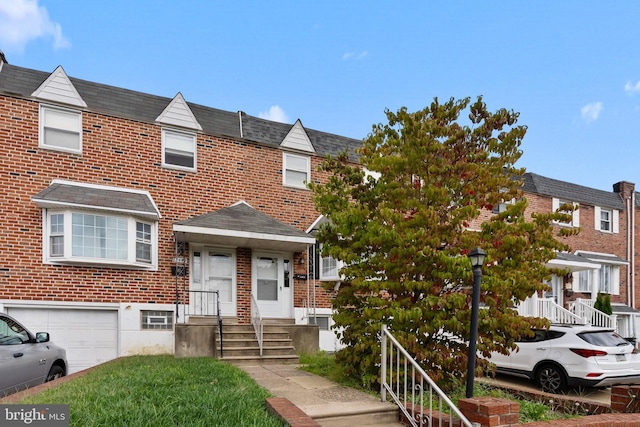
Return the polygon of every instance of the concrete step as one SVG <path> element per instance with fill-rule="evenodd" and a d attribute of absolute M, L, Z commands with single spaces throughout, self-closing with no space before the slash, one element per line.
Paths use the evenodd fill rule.
<path fill-rule="evenodd" d="M 318 415 L 312 418 L 323 427 L 342 427 L 365 426 L 374 426 L 378 427 L 391 426 L 403 426 L 404 424 L 399 421 L 399 409 L 392 407 L 385 409 L 371 409 L 369 408 L 360 410 L 354 406 L 352 413 Z"/>
<path fill-rule="evenodd" d="M 223 350 L 225 357 L 230 356 L 249 356 L 260 357 L 260 350 L 259 346 L 251 347 L 228 347 L 224 346 Z M 282 355 L 290 355 L 295 356 L 295 348 L 292 346 L 285 347 L 281 346 L 279 347 L 263 347 L 263 356 Z"/>
<path fill-rule="evenodd" d="M 239 366 L 261 365 L 272 364 L 299 364 L 299 357 L 296 355 L 281 355 L 256 357 L 250 356 L 227 356 L 225 350 L 225 356 L 219 360 Z"/>

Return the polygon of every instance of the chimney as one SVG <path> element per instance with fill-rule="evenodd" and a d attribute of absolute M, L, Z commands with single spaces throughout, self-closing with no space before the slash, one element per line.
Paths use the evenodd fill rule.
<path fill-rule="evenodd" d="M 613 185 L 613 190 L 615 193 L 619 193 L 624 199 L 631 197 L 631 196 L 635 190 L 635 184 L 630 182 L 625 181 L 621 181 Z"/>

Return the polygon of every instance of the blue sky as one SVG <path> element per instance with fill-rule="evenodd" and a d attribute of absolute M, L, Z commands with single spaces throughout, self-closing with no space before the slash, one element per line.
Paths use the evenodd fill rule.
<path fill-rule="evenodd" d="M 405 1 L 394 4 L 380 1 L 240 1 L 186 0 L 182 2 L 155 0 L 63 1 L 49 0 L 0 0 L 0 47 L 11 64 L 50 72 L 60 64 L 70 76 L 168 97 L 181 92 L 188 101 L 230 111 L 239 111 L 292 124 L 298 117 L 306 127 L 360 139 L 368 135 L 373 124 L 385 121 L 384 110 L 405 106 L 410 110 L 422 109 L 436 97 L 441 99 L 482 96 L 490 109 L 507 108 L 520 112 L 519 123 L 529 126 L 518 165 L 545 176 L 610 191 L 614 183 L 624 180 L 640 184 L 640 149 L 640 7 L 636 1 Z"/>

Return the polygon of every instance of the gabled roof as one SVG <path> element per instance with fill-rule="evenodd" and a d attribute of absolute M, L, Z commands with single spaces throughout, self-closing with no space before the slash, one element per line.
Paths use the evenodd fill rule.
<path fill-rule="evenodd" d="M 176 222 L 173 227 L 174 232 L 189 234 L 189 241 L 208 241 L 215 244 L 264 249 L 298 251 L 306 249 L 307 245 L 315 244 L 315 238 L 301 231 L 249 206 L 246 202 L 242 201 L 230 206 L 219 210 Z"/>
<path fill-rule="evenodd" d="M 576 202 L 588 205 L 603 207 L 620 210 L 624 210 L 625 206 L 621 196 L 617 193 L 604 191 L 549 178 L 532 173 L 526 173 L 523 178 L 523 191 L 558 198 L 568 202 Z"/>
<path fill-rule="evenodd" d="M 157 96 L 117 87 L 96 83 L 71 77 L 69 80 L 87 105 L 87 109 L 94 112 L 153 124 L 171 102 L 171 98 Z M 188 102 L 186 103 L 205 134 L 234 138 L 279 147 L 293 125 L 271 121 L 248 115 L 243 112 L 230 112 Z M 0 94 L 30 99 L 35 90 L 52 74 L 3 63 L 0 73 Z M 317 154 L 323 157 L 329 154 L 336 155 L 344 150 L 348 151 L 351 159 L 357 159 L 354 149 L 362 145 L 362 141 L 315 130 L 304 128 Z"/>
<path fill-rule="evenodd" d="M 196 130 L 202 130 L 202 128 L 190 109 L 181 93 L 178 93 L 163 111 L 155 120 L 160 123 L 173 125 Z"/>
<path fill-rule="evenodd" d="M 36 98 L 74 106 L 84 108 L 88 107 L 77 91 L 61 66 L 58 66 L 49 76 L 31 95 Z"/>
<path fill-rule="evenodd" d="M 149 193 L 143 190 L 123 189 L 123 188 L 73 182 L 61 180 L 54 180 L 49 186 L 31 198 L 39 206 L 45 208 L 68 209 L 68 208 L 96 210 L 122 213 L 154 219 L 160 219 L 160 213 Z"/>
<path fill-rule="evenodd" d="M 313 152 L 315 151 L 313 146 L 299 118 L 292 127 L 282 142 L 280 146 L 284 147 L 302 151 Z"/>

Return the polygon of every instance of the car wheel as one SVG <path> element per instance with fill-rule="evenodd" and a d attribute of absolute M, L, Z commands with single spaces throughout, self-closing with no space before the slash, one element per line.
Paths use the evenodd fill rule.
<path fill-rule="evenodd" d="M 65 375 L 64 370 L 62 367 L 55 365 L 53 366 L 52 366 L 46 378 L 46 382 L 48 382 L 62 377 Z"/>
<path fill-rule="evenodd" d="M 545 364 L 538 369 L 536 376 L 536 380 L 543 391 L 551 393 L 559 393 L 565 390 L 567 383 L 564 372 L 558 366 L 551 364 Z"/>

